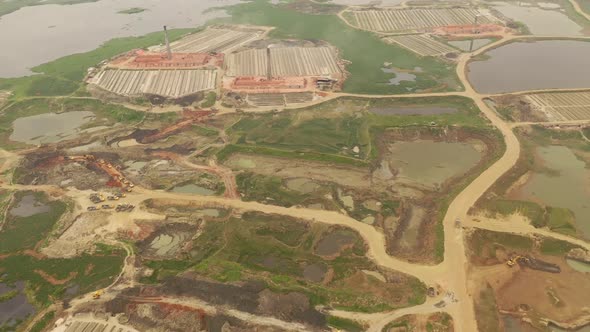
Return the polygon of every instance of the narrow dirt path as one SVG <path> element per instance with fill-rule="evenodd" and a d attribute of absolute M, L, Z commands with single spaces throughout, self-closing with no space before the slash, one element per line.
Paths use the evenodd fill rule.
<path fill-rule="evenodd" d="M 590 21 L 590 13 L 586 13 L 581 7 L 577 0 L 568 0 L 576 11 L 577 12 L 584 17 L 589 21 Z M 586 0 L 578 0 L 581 1 L 588 1 Z"/>

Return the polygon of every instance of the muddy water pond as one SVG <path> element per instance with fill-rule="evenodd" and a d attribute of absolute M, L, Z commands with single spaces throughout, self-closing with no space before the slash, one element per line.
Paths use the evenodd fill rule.
<path fill-rule="evenodd" d="M 54 113 L 49 113 L 26 117 L 16 119 L 13 123 L 13 132 L 10 136 L 10 140 L 30 144 L 54 143 L 68 139 L 78 133 L 80 127 L 94 119 L 94 113 L 87 111 L 75 111 L 58 114 Z"/>
<path fill-rule="evenodd" d="M 180 0 L 101 0 L 95 2 L 71 5 L 43 5 L 26 7 L 0 18 L 0 39 L 3 45 L 3 49 L 12 51 L 0 53 L 0 77 L 24 76 L 30 74 L 29 68 L 68 55 L 93 50 L 106 41 L 114 38 L 143 35 L 150 32 L 161 30 L 164 24 L 172 28 L 194 28 L 203 24 L 209 19 L 226 16 L 224 11 L 205 11 L 210 8 L 237 4 L 240 0 L 196 0 L 192 1 Z M 134 7 L 145 8 L 143 12 L 132 15 L 121 14 L 117 12 Z"/>
<path fill-rule="evenodd" d="M 290 179 L 286 181 L 286 185 L 289 189 L 297 191 L 301 193 L 308 194 L 313 192 L 317 190 L 321 187 L 320 184 L 317 183 L 309 179 L 303 178 L 293 178 L 295 179 Z"/>
<path fill-rule="evenodd" d="M 27 317 L 35 313 L 35 309 L 32 304 L 29 303 L 24 292 L 24 282 L 20 281 L 15 283 L 15 287 L 10 287 L 4 284 L 0 283 L 0 296 L 1 296 L 14 291 L 18 291 L 17 295 L 6 301 L 0 302 L 0 326 L 5 326 L 9 327 L 16 324 L 18 320 L 23 320 Z"/>
<path fill-rule="evenodd" d="M 448 114 L 457 112 L 457 108 L 443 107 L 375 107 L 368 110 L 372 113 L 379 115 L 429 115 Z"/>
<path fill-rule="evenodd" d="M 576 220 L 576 228 L 583 234 L 585 238 L 590 238 L 590 169 L 586 168 L 586 164 L 577 158 L 575 154 L 569 149 L 563 146 L 548 146 L 537 148 L 536 153 L 543 166 L 551 170 L 551 174 L 545 173 L 533 173 L 523 187 L 516 193 L 517 199 L 539 201 L 549 206 L 569 209 L 574 213 Z"/>
<path fill-rule="evenodd" d="M 520 6 L 516 4 L 500 2 L 494 4 L 494 8 L 501 12 L 505 16 L 516 21 L 524 23 L 533 35 L 554 36 L 581 36 L 583 28 L 575 22 L 570 19 L 565 13 L 557 10 L 549 10 L 537 7 L 529 6 Z"/>
<path fill-rule="evenodd" d="M 464 51 L 469 51 L 471 47 L 471 40 L 457 40 L 447 42 L 451 45 Z M 476 50 L 492 42 L 492 40 L 490 39 L 474 39 L 473 42 L 473 46 L 472 50 Z"/>
<path fill-rule="evenodd" d="M 37 214 L 49 212 L 51 209 L 49 206 L 37 200 L 34 194 L 27 194 L 22 197 L 16 205 L 11 209 L 9 213 L 13 216 L 18 217 L 29 217 Z"/>
<path fill-rule="evenodd" d="M 324 277 L 328 270 L 326 264 L 317 263 L 316 264 L 308 265 L 304 268 L 303 273 L 304 278 L 307 280 L 318 283 L 323 281 Z"/>
<path fill-rule="evenodd" d="M 176 193 L 195 194 L 199 195 L 210 196 L 215 195 L 215 191 L 192 183 L 187 183 L 189 184 L 186 184 L 174 187 L 171 191 Z"/>
<path fill-rule="evenodd" d="M 412 206 L 410 219 L 408 225 L 403 234 L 400 240 L 400 246 L 404 248 L 409 249 L 414 248 L 417 244 L 420 227 L 424 218 L 426 214 L 425 209 L 416 206 Z"/>
<path fill-rule="evenodd" d="M 583 88 L 590 87 L 590 42 L 566 40 L 548 40 L 532 42 L 517 42 L 508 44 L 485 53 L 490 58 L 482 61 L 474 61 L 469 64 L 469 79 L 477 91 L 484 93 L 499 93 L 541 89 L 564 88 Z"/>
<path fill-rule="evenodd" d="M 343 248 L 353 245 L 355 243 L 356 237 L 352 232 L 346 231 L 335 231 L 325 236 L 320 240 L 316 246 L 315 253 L 321 256 L 337 256 Z"/>
<path fill-rule="evenodd" d="M 418 140 L 407 142 L 396 142 L 389 145 L 389 149 L 390 155 L 389 160 L 393 167 L 399 171 L 398 178 L 406 182 L 410 182 L 429 187 L 436 187 L 452 177 L 460 175 L 466 172 L 477 164 L 481 157 L 481 152 L 476 149 L 472 144 L 457 142 L 438 142 L 427 140 Z"/>

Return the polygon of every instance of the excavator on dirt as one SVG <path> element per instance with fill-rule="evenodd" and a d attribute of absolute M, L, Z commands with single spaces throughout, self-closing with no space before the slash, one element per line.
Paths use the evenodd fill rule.
<path fill-rule="evenodd" d="M 93 299 L 97 300 L 98 298 L 99 300 L 102 295 L 103 291 L 104 290 L 99 290 L 95 292 L 94 292 L 92 296 L 93 296 Z"/>
<path fill-rule="evenodd" d="M 524 262 L 528 262 L 529 260 L 529 258 L 523 256 L 517 255 L 518 256 L 513 257 L 506 262 L 506 264 L 510 267 L 511 267 L 515 266 L 518 262 L 519 260 L 523 260 Z"/>

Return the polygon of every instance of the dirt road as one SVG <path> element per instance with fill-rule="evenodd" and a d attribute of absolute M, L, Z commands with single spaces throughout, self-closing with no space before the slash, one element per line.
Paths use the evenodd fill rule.
<path fill-rule="evenodd" d="M 561 239 L 560 235 L 520 225 L 504 223 L 479 223 L 468 221 L 467 214 L 470 208 L 496 180 L 515 165 L 520 153 L 520 145 L 512 130 L 513 126 L 526 124 L 508 124 L 483 102 L 486 96 L 474 90 L 467 77 L 467 65 L 472 56 L 477 55 L 508 41 L 518 39 L 530 39 L 534 37 L 508 36 L 469 54 L 464 54 L 458 59 L 457 74 L 465 89 L 461 92 L 451 92 L 401 95 L 364 95 L 341 93 L 332 94 L 320 102 L 345 96 L 351 96 L 367 98 L 418 98 L 438 96 L 463 96 L 472 99 L 491 124 L 501 132 L 506 144 L 506 150 L 503 156 L 470 184 L 452 201 L 443 221 L 445 250 L 443 263 L 433 266 L 414 264 L 387 255 L 384 235 L 372 226 L 357 221 L 346 215 L 336 212 L 293 207 L 289 208 L 252 202 L 244 202 L 240 200 L 235 187 L 235 180 L 230 179 L 227 172 L 215 165 L 201 166 L 188 163 L 199 168 L 206 167 L 221 174 L 231 194 L 227 197 L 202 196 L 156 191 L 139 188 L 127 198 L 136 204 L 147 199 L 164 199 L 178 204 L 189 202 L 195 206 L 209 207 L 213 206 L 228 207 L 243 211 L 260 211 L 266 213 L 290 216 L 316 222 L 346 226 L 359 232 L 368 245 L 368 257 L 384 268 L 395 270 L 417 277 L 428 285 L 440 285 L 454 300 L 442 309 L 435 307 L 430 298 L 424 305 L 397 310 L 393 312 L 370 315 L 336 311 L 331 314 L 369 321 L 371 331 L 378 331 L 390 321 L 405 314 L 438 312 L 444 310 L 454 318 L 456 332 L 468 332 L 477 331 L 477 327 L 468 278 L 468 264 L 464 242 L 464 229 L 455 225 L 457 219 L 471 227 L 490 228 L 499 231 L 541 234 Z M 1 187 L 14 190 L 44 190 L 54 195 L 83 196 L 73 191 L 67 191 L 51 186 L 20 186 L 3 183 Z M 18 161 L 17 155 L 1 151 L 0 156 L 5 158 L 4 169 Z M 268 321 L 264 322 L 259 323 L 296 329 L 303 327 L 295 325 L 285 326 L 282 322 Z M 118 223 L 128 223 L 128 218 L 112 218 L 114 230 Z M 119 278 L 131 272 L 127 263 Z M 240 316 L 253 321 L 267 318 Z M 568 237 L 567 241 L 574 242 L 578 241 Z M 181 301 L 176 298 L 170 301 Z M 233 313 L 238 316 L 242 313 Z"/>

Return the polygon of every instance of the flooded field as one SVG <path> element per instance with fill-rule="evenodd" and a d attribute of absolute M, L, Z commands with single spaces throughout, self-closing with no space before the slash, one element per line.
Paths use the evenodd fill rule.
<path fill-rule="evenodd" d="M 192 194 L 203 195 L 208 196 L 215 195 L 215 191 L 192 183 L 188 183 L 183 185 L 174 187 L 171 191 L 173 192 L 180 193 Z"/>
<path fill-rule="evenodd" d="M 81 126 L 89 122 L 94 119 L 94 113 L 87 111 L 76 111 L 59 114 L 50 113 L 20 118 L 14 121 L 13 126 L 13 132 L 10 136 L 10 140 L 31 144 L 53 143 L 61 141 L 69 138 L 76 134 Z"/>
<path fill-rule="evenodd" d="M 335 231 L 325 236 L 320 240 L 316 246 L 315 251 L 316 254 L 322 256 L 336 256 L 346 247 L 353 245 L 356 239 L 355 235 L 352 232 L 340 230 L 341 231 Z"/>
<path fill-rule="evenodd" d="M 516 4 L 500 2 L 495 4 L 494 8 L 501 12 L 505 16 L 516 21 L 524 23 L 533 35 L 554 36 L 583 36 L 582 32 L 583 28 L 575 22 L 570 19 L 565 13 L 555 10 L 549 10 L 537 7 L 529 6 L 520 6 Z"/>
<path fill-rule="evenodd" d="M 395 108 L 376 107 L 368 110 L 372 113 L 379 115 L 429 115 L 448 114 L 457 112 L 457 109 L 448 107 L 403 107 Z"/>
<path fill-rule="evenodd" d="M 471 144 L 465 143 L 438 142 L 425 140 L 418 140 L 409 142 L 396 142 L 389 145 L 389 151 L 391 155 L 389 160 L 393 167 L 399 170 L 398 178 L 405 182 L 417 183 L 429 187 L 436 187 L 452 177 L 466 172 L 477 164 L 481 157 L 481 153 Z"/>
<path fill-rule="evenodd" d="M 205 11 L 210 8 L 238 4 L 240 0 L 203 0 L 195 1 L 173 0 L 164 1 L 150 0 L 103 0 L 95 2 L 72 5 L 45 5 L 26 7 L 0 18 L 0 39 L 3 43 L 3 49 L 12 51 L 0 54 L 0 77 L 9 77 L 24 76 L 30 74 L 29 68 L 71 54 L 93 50 L 106 41 L 117 37 L 136 36 L 160 30 L 164 24 L 172 28 L 193 28 L 204 24 L 207 20 L 226 15 L 223 11 Z M 133 7 L 146 8 L 143 12 L 132 15 L 119 14 L 118 12 Z"/>
<path fill-rule="evenodd" d="M 469 63 L 469 78 L 471 82 L 478 91 L 484 93 L 498 93 L 540 89 L 563 88 L 584 88 L 590 86 L 590 42 L 562 40 L 546 40 L 548 41 L 525 42 L 516 42 L 497 48 L 485 53 L 491 57 L 486 60 Z"/>
<path fill-rule="evenodd" d="M 411 73 L 400 71 L 399 69 L 393 68 L 382 68 L 381 70 L 385 73 L 395 74 L 395 77 L 391 78 L 387 84 L 390 85 L 399 85 L 402 84 L 400 83 L 405 81 L 409 82 L 413 82 L 416 80 L 417 76 Z"/>
<path fill-rule="evenodd" d="M 0 303 L 0 327 L 4 328 L 6 325 L 7 331 L 11 331 L 10 326 L 14 325 L 18 320 L 22 320 L 35 313 L 35 309 L 32 304 L 29 303 L 24 292 L 24 282 L 20 281 L 16 283 L 15 287 L 8 287 L 7 285 L 0 283 L 0 297 L 12 294 L 9 299 Z"/>
<path fill-rule="evenodd" d="M 590 273 L 590 264 L 571 259 L 566 259 L 567 264 L 575 270 L 577 271 L 586 273 Z"/>
<path fill-rule="evenodd" d="M 560 146 L 537 147 L 537 155 L 540 159 L 543 166 L 551 170 L 551 174 L 545 173 L 533 173 L 526 183 L 517 193 L 517 198 L 525 200 L 539 201 L 549 206 L 569 209 L 574 213 L 576 220 L 576 227 L 586 238 L 590 238 L 590 189 L 590 172 L 583 161 L 579 160 L 571 150 L 566 147 Z"/>
<path fill-rule="evenodd" d="M 184 224 L 170 224 L 165 226 L 162 230 L 159 230 L 155 236 L 149 240 L 145 247 L 144 253 L 149 256 L 162 257 L 174 257 L 181 251 L 183 247 L 196 233 L 196 227 Z"/>
<path fill-rule="evenodd" d="M 465 51 L 469 51 L 471 47 L 471 40 L 458 40 L 454 41 L 449 41 L 448 43 L 453 46 L 458 48 L 461 50 Z M 473 42 L 472 50 L 476 50 L 492 42 L 492 40 L 490 39 L 474 39 Z"/>
<path fill-rule="evenodd" d="M 34 194 L 27 194 L 21 198 L 17 205 L 12 208 L 9 213 L 13 216 L 18 217 L 28 217 L 36 214 L 45 213 L 50 211 L 50 207 L 38 201 Z"/>
<path fill-rule="evenodd" d="M 417 206 L 412 206 L 411 211 L 411 216 L 408 225 L 403 234 L 400 240 L 400 246 L 406 249 L 410 249 L 415 247 L 417 243 L 419 234 L 420 226 L 426 214 L 426 210 Z"/>

